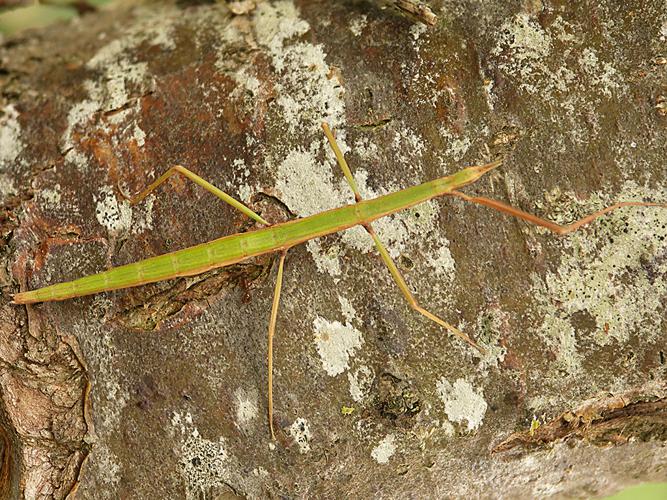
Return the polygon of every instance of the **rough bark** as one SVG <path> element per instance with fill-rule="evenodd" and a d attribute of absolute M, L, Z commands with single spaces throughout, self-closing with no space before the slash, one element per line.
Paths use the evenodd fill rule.
<path fill-rule="evenodd" d="M 74 22 L 6 40 L 0 51 L 0 168 L 3 304 L 0 313 L 2 496 L 59 499 L 78 488 L 79 498 L 292 497 L 598 496 L 633 482 L 666 478 L 667 210 L 623 210 L 565 239 L 459 200 L 432 201 L 375 225 L 422 303 L 490 347 L 482 358 L 409 309 L 361 229 L 293 248 L 288 257 L 275 353 L 276 443 L 270 443 L 266 419 L 266 332 L 274 279 L 271 257 L 200 276 L 57 303 L 20 307 L 9 304 L 10 293 L 80 276 L 252 227 L 238 214 L 189 183 L 175 179 L 141 207 L 130 207 L 124 199 L 174 163 L 185 165 L 274 220 L 308 214 L 353 201 L 318 126 L 324 118 L 335 129 L 365 195 L 371 196 L 442 176 L 463 166 L 503 157 L 504 167 L 468 189 L 565 223 L 618 199 L 666 200 L 667 9 L 657 0 L 632 7 L 624 2 L 431 2 L 438 22 L 431 28 L 370 2 L 295 1 L 266 2 L 207 5 L 158 5 L 86 16 Z"/>

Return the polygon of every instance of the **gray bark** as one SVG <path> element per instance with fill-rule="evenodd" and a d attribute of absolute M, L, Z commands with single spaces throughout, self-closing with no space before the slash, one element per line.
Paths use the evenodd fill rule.
<path fill-rule="evenodd" d="M 71 23 L 10 38 L 0 48 L 0 173 L 3 303 L 0 313 L 2 497 L 61 498 L 76 490 L 80 498 L 374 497 L 385 498 L 600 496 L 633 482 L 666 479 L 667 209 L 626 209 L 565 238 L 460 200 L 435 200 L 375 224 L 421 304 L 488 346 L 483 357 L 409 309 L 362 230 L 331 236 L 293 249 L 288 256 L 275 348 L 276 443 L 270 441 L 266 419 L 266 332 L 275 276 L 271 256 L 190 278 L 25 308 L 10 304 L 10 293 L 77 277 L 251 228 L 243 217 L 185 180 L 173 180 L 141 206 L 130 207 L 126 200 L 171 165 L 181 163 L 275 221 L 328 209 L 353 200 L 319 127 L 326 119 L 335 131 L 367 198 L 452 173 L 464 166 L 504 158 L 503 167 L 465 190 L 565 223 L 622 199 L 667 200 L 665 164 L 667 69 L 667 12 L 663 1 L 649 1 L 633 7 L 621 2 L 431 2 L 438 22 L 431 28 L 372 2 L 295 1 L 234 3 L 234 14 L 227 5 L 156 5 L 85 16 Z"/>

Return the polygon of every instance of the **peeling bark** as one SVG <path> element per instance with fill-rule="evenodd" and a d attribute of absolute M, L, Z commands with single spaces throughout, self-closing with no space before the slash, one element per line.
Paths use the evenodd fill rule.
<path fill-rule="evenodd" d="M 10 293 L 73 278 L 251 228 L 244 218 L 186 181 L 174 179 L 140 206 L 130 207 L 126 200 L 173 164 L 183 164 L 273 220 L 303 216 L 353 201 L 318 126 L 324 118 L 335 130 L 365 198 L 412 185 L 502 156 L 504 167 L 466 191 L 501 200 L 562 223 L 613 202 L 631 199 L 666 201 L 667 174 L 664 168 L 667 10 L 658 0 L 631 9 L 616 2 L 428 2 L 437 22 L 431 28 L 372 2 L 301 1 L 161 4 L 92 14 L 70 23 L 9 38 L 0 49 L 0 281 L 4 287 L 0 312 L 0 497 L 63 498 L 75 490 L 79 498 L 275 497 L 446 497 L 498 495 L 513 497 L 603 495 L 633 482 L 664 479 L 667 324 L 667 212 L 649 209 L 621 211 L 565 239 L 458 200 L 432 201 L 375 224 L 421 303 L 489 347 L 483 358 L 409 310 L 363 232 L 351 230 L 294 248 L 288 255 L 275 350 L 276 443 L 270 443 L 266 418 L 266 333 L 275 273 L 271 257 L 193 277 L 55 303 L 21 307 L 10 305 Z"/>

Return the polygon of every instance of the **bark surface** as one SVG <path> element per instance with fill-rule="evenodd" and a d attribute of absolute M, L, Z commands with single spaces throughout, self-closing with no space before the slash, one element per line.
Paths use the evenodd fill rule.
<path fill-rule="evenodd" d="M 276 271 L 270 257 L 193 277 L 55 303 L 21 307 L 10 304 L 10 293 L 74 278 L 254 227 L 245 218 L 194 185 L 175 178 L 139 207 L 125 201 L 173 164 L 184 165 L 274 221 L 303 216 L 354 201 L 320 129 L 322 119 L 330 123 L 366 198 L 417 184 L 471 165 L 503 157 L 503 167 L 467 189 L 566 224 L 616 200 L 666 201 L 667 11 L 663 1 L 645 1 L 638 7 L 615 1 L 433 1 L 431 7 L 438 20 L 432 28 L 368 1 L 287 1 L 208 4 L 182 2 L 87 15 L 71 23 L 6 39 L 0 49 L 0 225 L 3 295 L 0 310 L 0 497 L 61 498 L 76 490 L 79 498 L 379 497 L 392 498 L 598 496 L 634 482 L 666 479 L 667 433 L 667 209 L 626 209 L 564 238 L 460 200 L 434 200 L 374 224 L 422 304 L 489 347 L 483 358 L 408 307 L 361 228 L 295 247 L 288 255 L 274 354 L 277 442 L 271 443 L 266 420 L 266 332 Z"/>

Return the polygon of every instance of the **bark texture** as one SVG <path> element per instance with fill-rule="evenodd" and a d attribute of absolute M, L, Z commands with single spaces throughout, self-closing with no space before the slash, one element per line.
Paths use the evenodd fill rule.
<path fill-rule="evenodd" d="M 74 278 L 253 227 L 247 220 L 192 184 L 176 179 L 140 206 L 130 207 L 126 200 L 172 164 L 183 164 L 275 221 L 309 214 L 354 201 L 318 127 L 324 118 L 334 128 L 365 196 L 370 197 L 501 157 L 505 166 L 465 191 L 498 199 L 564 223 L 617 200 L 667 200 L 665 154 L 667 116 L 667 8 L 658 0 L 633 5 L 617 1 L 433 1 L 434 28 L 367 1 L 287 1 L 210 4 L 181 2 L 89 15 L 69 24 L 8 39 L 0 49 L 0 225 L 3 293 L 0 311 L 1 496 L 57 499 L 77 490 L 79 498 L 377 497 L 390 498 L 598 496 L 637 481 L 666 479 L 667 431 L 667 210 L 628 208 L 564 239 L 461 200 L 430 201 L 374 225 L 423 305 L 489 346 L 483 358 L 408 308 L 362 230 L 352 230 L 295 248 L 288 255 L 275 349 L 276 443 L 270 442 L 266 420 L 266 333 L 275 273 L 270 257 L 194 277 L 56 303 L 20 307 L 9 304 L 10 293 Z"/>

